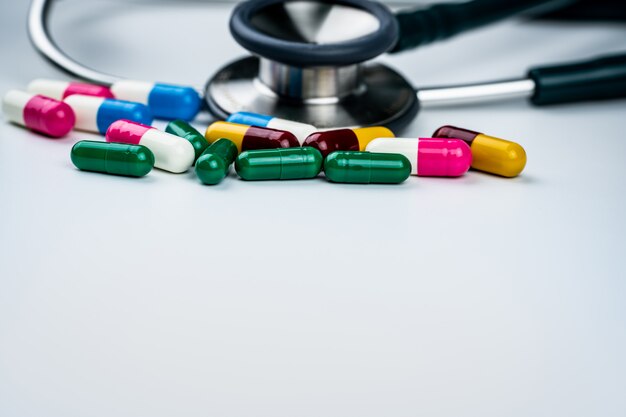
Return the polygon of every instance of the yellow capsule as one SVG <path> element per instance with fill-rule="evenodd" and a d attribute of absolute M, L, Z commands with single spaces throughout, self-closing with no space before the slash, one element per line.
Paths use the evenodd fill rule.
<path fill-rule="evenodd" d="M 238 152 L 241 152 L 241 147 L 245 134 L 249 127 L 250 126 L 239 124 L 219 121 L 213 123 L 207 127 L 205 134 L 206 139 L 210 145 L 220 139 L 225 138 L 234 143 L 237 147 Z"/>
<path fill-rule="evenodd" d="M 443 126 L 436 130 L 432 137 L 439 138 L 461 139 L 469 144 L 472 152 L 472 168 L 506 177 L 514 177 L 518 175 L 523 171 L 527 160 L 526 153 L 523 147 L 517 143 L 465 129 L 452 126 Z"/>
<path fill-rule="evenodd" d="M 393 132 L 389 129 L 385 127 L 381 126 L 372 126 L 374 127 L 355 128 L 353 130 L 356 135 L 358 139 L 360 151 L 364 151 L 369 143 L 373 140 L 379 138 L 394 138 L 395 136 Z"/>

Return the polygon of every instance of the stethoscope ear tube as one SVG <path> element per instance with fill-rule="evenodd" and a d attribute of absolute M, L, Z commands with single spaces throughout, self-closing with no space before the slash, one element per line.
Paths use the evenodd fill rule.
<path fill-rule="evenodd" d="M 626 54 L 612 56 L 604 57 L 584 62 L 570 64 L 540 67 L 532 69 L 528 72 L 528 77 L 534 81 L 535 85 L 534 92 L 530 99 L 534 105 L 544 105 L 583 101 L 607 99 L 626 97 Z"/>
<path fill-rule="evenodd" d="M 473 0 L 460 3 L 441 3 L 417 10 L 402 10 L 396 13 L 399 29 L 398 41 L 391 51 L 392 53 L 412 49 L 419 46 L 446 39 L 469 30 L 481 27 L 522 13 L 541 13 L 561 8 L 577 2 L 573 0 Z"/>

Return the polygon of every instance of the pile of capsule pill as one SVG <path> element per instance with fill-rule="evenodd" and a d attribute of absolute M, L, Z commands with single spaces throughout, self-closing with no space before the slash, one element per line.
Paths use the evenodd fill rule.
<path fill-rule="evenodd" d="M 264 115 L 241 112 L 232 114 L 227 120 L 212 123 L 203 135 L 188 123 L 199 112 L 201 99 L 192 87 L 124 80 L 114 83 L 110 88 L 91 84 L 38 79 L 30 83 L 25 91 L 11 90 L 3 97 L 3 112 L 10 121 L 36 132 L 55 138 L 65 136 L 73 129 L 102 134 L 107 141 L 79 141 L 73 146 L 70 157 L 75 166 L 82 170 L 135 177 L 145 176 L 154 168 L 176 173 L 185 172 L 195 165 L 195 171 L 201 183 L 215 185 L 226 177 L 233 162 L 237 173 L 243 180 L 281 180 L 314 178 L 323 170 L 328 181 L 340 183 L 401 183 L 411 176 L 460 177 L 471 168 L 506 177 L 515 177 L 521 173 L 526 163 L 526 153 L 519 144 L 462 128 L 443 126 L 435 131 L 432 138 L 396 138 L 392 131 L 382 126 L 318 131 L 314 126 Z M 171 120 L 164 132 L 152 127 L 153 118 Z"/>

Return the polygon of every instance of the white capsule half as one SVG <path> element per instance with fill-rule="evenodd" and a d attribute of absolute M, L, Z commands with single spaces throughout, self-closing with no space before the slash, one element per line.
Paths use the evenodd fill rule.
<path fill-rule="evenodd" d="M 64 100 L 74 111 L 76 118 L 76 122 L 75 129 L 89 132 L 100 133 L 98 127 L 97 118 L 100 107 L 106 98 L 76 95 L 71 95 Z"/>
<path fill-rule="evenodd" d="M 29 101 L 36 95 L 34 94 L 16 90 L 10 90 L 4 95 L 2 103 L 2 110 L 6 119 L 21 126 L 25 126 L 24 113 L 24 109 Z"/>
<path fill-rule="evenodd" d="M 92 84 L 70 81 L 71 82 L 65 81 L 45 79 L 35 79 L 28 85 L 27 90 L 32 93 L 41 95 L 60 100 L 75 94 L 90 96 L 109 98 L 113 98 L 113 95 L 108 87 Z"/>
<path fill-rule="evenodd" d="M 121 80 L 114 83 L 111 87 L 112 92 L 117 99 L 140 103 L 148 105 L 149 101 L 149 97 L 151 92 L 154 87 L 155 83 L 142 81 L 128 80 Z"/>
<path fill-rule="evenodd" d="M 47 79 L 35 79 L 28 84 L 27 89 L 30 93 L 38 94 L 53 98 L 58 100 L 62 100 L 65 96 L 65 92 L 68 88 L 70 84 L 68 81 L 53 80 Z"/>
<path fill-rule="evenodd" d="M 314 126 L 307 124 L 292 121 L 278 118 L 273 118 L 267 125 L 268 128 L 282 130 L 290 132 L 294 134 L 300 143 L 301 145 L 308 136 L 313 133 L 317 131 L 317 130 Z"/>
<path fill-rule="evenodd" d="M 174 173 L 181 173 L 186 171 L 192 166 L 195 159 L 195 152 L 193 147 L 190 142 L 183 138 L 155 129 L 149 129 L 141 138 L 139 143 L 152 151 L 155 157 L 155 167 Z"/>
<path fill-rule="evenodd" d="M 384 153 L 391 153 L 400 154 L 406 157 L 410 161 L 412 168 L 411 175 L 417 175 L 418 171 L 418 155 L 419 139 L 415 138 L 377 138 L 368 143 L 365 150 L 369 152 Z"/>

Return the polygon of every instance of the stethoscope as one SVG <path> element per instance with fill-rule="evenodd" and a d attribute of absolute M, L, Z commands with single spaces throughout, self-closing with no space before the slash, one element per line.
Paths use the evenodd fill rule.
<path fill-rule="evenodd" d="M 379 125 L 400 129 L 414 118 L 420 107 L 462 104 L 516 98 L 527 98 L 536 105 L 626 97 L 626 54 L 611 56 L 578 63 L 536 68 L 528 71 L 527 78 L 439 88 L 415 89 L 404 77 L 389 67 L 370 60 L 386 52 L 409 49 L 422 44 L 449 37 L 466 30 L 519 13 L 560 7 L 571 4 L 576 0 L 476 0 L 465 3 L 439 4 L 422 10 L 393 13 L 384 5 L 366 0 L 249 0 L 236 6 L 230 19 L 230 31 L 235 40 L 253 54 L 226 65 L 210 78 L 203 92 L 208 109 L 215 117 L 224 119 L 233 112 L 245 111 L 270 115 L 311 124 L 320 128 Z M 32 0 L 29 16 L 29 34 L 36 49 L 53 64 L 71 75 L 92 82 L 107 85 L 121 79 L 83 66 L 63 53 L 51 38 L 47 25 L 52 0 Z"/>

